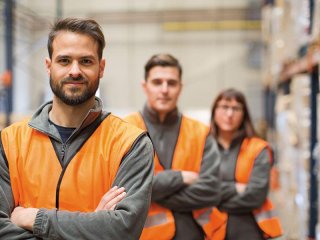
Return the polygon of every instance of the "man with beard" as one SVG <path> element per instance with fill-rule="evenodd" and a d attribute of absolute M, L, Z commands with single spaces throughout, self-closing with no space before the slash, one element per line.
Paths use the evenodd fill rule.
<path fill-rule="evenodd" d="M 16 123 L 2 130 L 0 140 L 0 233 L 1 239 L 110 239 L 139 239 L 147 214 L 150 201 L 153 172 L 153 149 L 150 139 L 145 132 L 102 110 L 102 101 L 94 96 L 105 68 L 105 61 L 102 57 L 105 40 L 100 27 L 94 20 L 84 19 L 68 18 L 57 21 L 52 28 L 48 40 L 48 48 L 49 56 L 46 60 L 47 71 L 50 78 L 50 85 L 54 94 L 53 100 L 43 105 L 30 120 Z"/>

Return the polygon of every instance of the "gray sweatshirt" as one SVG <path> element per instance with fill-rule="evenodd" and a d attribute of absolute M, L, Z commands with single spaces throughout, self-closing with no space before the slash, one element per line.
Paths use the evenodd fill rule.
<path fill-rule="evenodd" d="M 216 206 L 220 200 L 220 186 L 219 173 L 220 157 L 216 142 L 211 136 L 207 136 L 203 154 L 201 168 L 198 181 L 191 185 L 186 186 L 183 182 L 181 171 L 171 170 L 172 160 L 179 133 L 182 116 L 177 109 L 168 114 L 164 122 L 160 123 L 157 114 L 145 106 L 143 110 L 142 115 L 153 143 L 160 162 L 165 170 L 154 176 L 152 194 L 152 200 L 165 207 L 173 211 L 175 220 L 176 230 L 174 239 L 179 240 L 199 240 L 204 239 L 204 234 L 201 228 L 195 221 L 192 215 L 192 210 L 198 209 L 211 206 Z"/>
<path fill-rule="evenodd" d="M 82 239 L 106 239 L 110 240 L 139 239 L 147 214 L 151 198 L 151 192 L 153 173 L 153 148 L 149 138 L 145 133 L 138 137 L 127 154 L 123 158 L 115 179 L 113 186 L 125 187 L 126 192 L 126 196 L 116 207 L 114 211 L 102 211 L 86 213 L 80 212 L 63 211 L 56 209 L 40 209 L 36 217 L 33 227 L 33 233 L 23 229 L 10 222 L 10 217 L 11 213 L 15 207 L 10 182 L 9 170 L 7 166 L 3 149 L 1 149 L 0 160 L 0 239 L 73 239 L 77 240 Z M 85 140 L 91 136 L 101 121 L 109 115 L 102 111 L 102 102 L 97 98 L 95 108 L 90 111 L 80 127 L 75 130 L 66 142 L 68 151 L 67 155 L 72 156 L 75 150 L 84 143 Z M 35 114 L 29 123 L 29 126 L 50 136 L 51 141 L 58 157 L 60 161 L 61 151 L 64 147 L 57 129 L 48 120 L 48 113 L 51 108 L 51 101 L 40 108 Z M 65 159 L 66 162 L 72 159 Z M 64 165 L 65 161 L 60 163 Z"/>

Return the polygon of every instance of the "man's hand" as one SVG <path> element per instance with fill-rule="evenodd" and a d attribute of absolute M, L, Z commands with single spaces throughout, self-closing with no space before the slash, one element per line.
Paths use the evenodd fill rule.
<path fill-rule="evenodd" d="M 239 194 L 244 192 L 246 188 L 247 184 L 241 183 L 236 183 L 235 187 L 236 185 L 236 189 Z"/>
<path fill-rule="evenodd" d="M 124 188 L 123 187 L 119 188 L 116 186 L 112 188 L 106 193 L 105 194 L 100 201 L 100 202 L 95 210 L 95 212 L 102 210 L 114 210 L 117 203 L 118 203 L 125 197 L 126 193 Z"/>
<path fill-rule="evenodd" d="M 22 228 L 32 231 L 34 222 L 39 209 L 35 208 L 28 208 L 20 207 L 16 207 L 13 211 L 10 218 L 12 222 L 13 223 Z"/>
<path fill-rule="evenodd" d="M 16 207 L 12 213 L 10 218 L 12 222 L 13 223 L 22 228 L 32 231 L 36 216 L 39 210 L 40 209 L 34 208 L 33 208 Z M 95 210 L 96 212 L 100 210 L 114 210 L 115 207 L 117 203 L 118 203 L 125 197 L 126 193 L 124 188 L 113 187 L 104 195 L 100 201 L 100 202 Z"/>
<path fill-rule="evenodd" d="M 195 172 L 189 171 L 181 171 L 182 176 L 184 184 L 190 185 L 198 180 L 199 176 L 199 174 Z"/>

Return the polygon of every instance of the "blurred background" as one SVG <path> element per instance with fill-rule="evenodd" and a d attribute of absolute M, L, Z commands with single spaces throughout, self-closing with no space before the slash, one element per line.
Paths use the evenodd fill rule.
<path fill-rule="evenodd" d="M 214 0 L 81 0 L 0 0 L 0 124 L 2 128 L 17 120 L 31 115 L 39 106 L 52 97 L 44 60 L 47 55 L 47 35 L 51 24 L 59 17 L 88 17 L 97 20 L 103 28 L 107 43 L 104 53 L 107 64 L 98 94 L 102 98 L 106 110 L 120 116 L 141 109 L 145 100 L 140 84 L 144 74 L 144 65 L 151 55 L 162 52 L 171 53 L 179 59 L 183 67 L 183 78 L 184 86 L 179 105 L 183 112 L 206 123 L 209 123 L 211 105 L 218 92 L 231 86 L 243 91 L 247 98 L 255 126 L 261 137 L 268 139 L 274 148 L 278 173 L 278 185 L 270 192 L 283 222 L 285 234 L 284 239 L 315 239 L 320 233 L 318 222 L 318 162 L 320 157 L 318 143 L 320 132 L 318 125 L 320 108 L 319 87 L 320 42 L 319 35 L 320 0 L 230 0 L 226 1 Z"/>

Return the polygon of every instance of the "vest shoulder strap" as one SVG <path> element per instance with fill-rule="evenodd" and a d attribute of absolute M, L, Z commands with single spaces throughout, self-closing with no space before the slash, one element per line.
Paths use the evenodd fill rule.
<path fill-rule="evenodd" d="M 260 154 L 263 149 L 267 148 L 269 153 L 271 158 L 271 151 L 271 150 L 267 142 L 261 139 L 256 137 L 251 137 L 253 138 L 245 138 L 242 143 L 240 149 L 239 155 L 238 155 L 235 174 L 235 178 L 237 182 L 247 183 L 249 180 L 254 164 L 256 157 Z M 270 157 L 271 161 L 272 163 L 272 160 Z"/>

